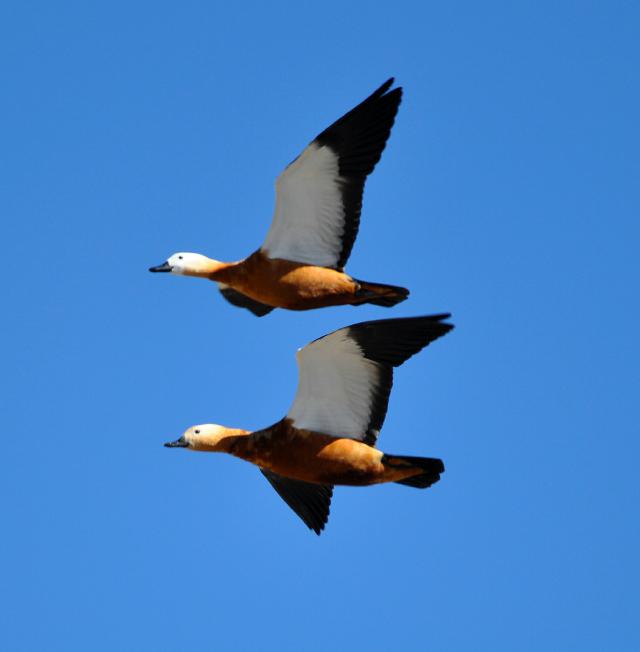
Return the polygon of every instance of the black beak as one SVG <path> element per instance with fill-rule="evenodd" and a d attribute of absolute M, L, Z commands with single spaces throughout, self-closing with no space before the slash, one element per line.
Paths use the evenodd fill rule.
<path fill-rule="evenodd" d="M 187 441 L 185 441 L 184 437 L 181 437 L 177 440 L 172 442 L 168 442 L 163 445 L 166 447 L 188 447 L 189 445 Z"/>
<path fill-rule="evenodd" d="M 154 267 L 150 267 L 148 271 L 156 273 L 159 272 L 172 272 L 172 268 L 167 261 L 162 264 Z"/>

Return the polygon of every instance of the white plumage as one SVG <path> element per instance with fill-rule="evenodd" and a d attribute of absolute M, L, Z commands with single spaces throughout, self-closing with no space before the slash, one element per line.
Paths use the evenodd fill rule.
<path fill-rule="evenodd" d="M 279 176 L 276 183 L 276 204 L 274 216 L 262 250 L 271 259 L 277 258 L 326 267 L 336 267 L 340 257 L 345 218 L 342 198 L 338 156 L 328 147 L 313 142 Z"/>
<path fill-rule="evenodd" d="M 287 416 L 292 420 L 295 427 L 336 436 L 362 440 L 366 437 L 376 388 L 380 373 L 379 364 L 364 357 L 357 343 L 349 337 L 348 329 L 342 329 L 313 342 L 298 351 L 299 381 L 296 396 Z"/>

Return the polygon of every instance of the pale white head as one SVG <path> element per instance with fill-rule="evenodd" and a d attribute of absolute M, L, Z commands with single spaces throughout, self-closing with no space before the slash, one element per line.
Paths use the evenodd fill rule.
<path fill-rule="evenodd" d="M 209 258 L 200 254 L 188 252 L 180 252 L 173 254 L 165 263 L 148 269 L 152 272 L 168 272 L 179 275 L 189 275 L 198 276 L 205 275 L 213 271 L 212 265 L 216 262 Z"/>
<path fill-rule="evenodd" d="M 215 424 L 203 424 L 193 426 L 187 429 L 179 439 L 175 441 L 165 443 L 165 447 L 177 447 L 188 448 L 194 450 L 215 450 L 222 439 L 229 434 L 229 429 L 223 426 Z"/>

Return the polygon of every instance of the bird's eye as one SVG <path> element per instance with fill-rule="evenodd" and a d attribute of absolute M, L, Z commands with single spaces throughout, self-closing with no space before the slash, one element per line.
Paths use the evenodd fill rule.
<path fill-rule="evenodd" d="M 182 260 L 183 258 L 183 256 L 178 256 L 179 260 Z"/>
<path fill-rule="evenodd" d="M 195 432 L 195 434 L 200 434 L 200 430 L 198 429 L 196 429 Z"/>

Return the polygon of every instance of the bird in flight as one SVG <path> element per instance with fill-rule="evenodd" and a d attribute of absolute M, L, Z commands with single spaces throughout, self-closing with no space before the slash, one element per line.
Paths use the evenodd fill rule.
<path fill-rule="evenodd" d="M 430 343 L 450 331 L 454 325 L 445 322 L 449 313 L 430 316 L 369 321 L 345 327 L 312 342 L 298 351 L 299 382 L 294 401 L 285 417 L 270 427 L 255 432 L 213 424 L 198 425 L 188 428 L 179 439 L 164 445 L 168 447 L 181 447 L 196 451 L 227 453 L 256 465 L 278 493 L 310 529 L 320 534 L 327 522 L 334 485 L 362 486 L 390 482 L 425 489 L 439 480 L 445 469 L 441 459 L 388 454 L 374 448 L 386 415 L 393 379 L 393 368 L 399 366 Z"/>
<path fill-rule="evenodd" d="M 406 288 L 356 279 L 343 271 L 358 233 L 365 181 L 379 160 L 389 137 L 402 96 L 402 87 L 390 89 L 394 81 L 392 77 L 362 102 L 318 135 L 280 175 L 276 183 L 276 204 L 271 226 L 261 247 L 245 259 L 235 262 L 221 262 L 200 254 L 183 252 L 174 254 L 163 264 L 149 268 L 150 272 L 165 272 L 208 279 L 217 283 L 224 298 L 232 304 L 250 310 L 255 316 L 264 316 L 275 308 L 305 310 L 337 305 L 354 305 L 371 304 L 390 307 L 406 299 L 410 293 Z"/>

